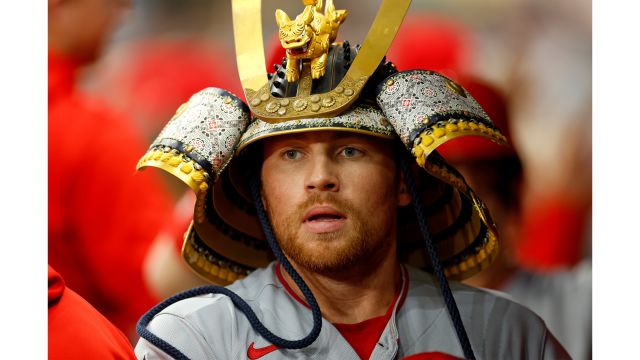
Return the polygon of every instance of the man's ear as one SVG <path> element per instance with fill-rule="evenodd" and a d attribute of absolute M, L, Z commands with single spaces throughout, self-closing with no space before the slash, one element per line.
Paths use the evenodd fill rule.
<path fill-rule="evenodd" d="M 264 186 L 263 186 L 261 182 L 260 189 L 260 196 L 262 204 L 263 205 L 265 209 L 267 209 L 269 208 L 267 198 L 265 194 Z"/>
<path fill-rule="evenodd" d="M 406 206 L 410 204 L 412 199 L 407 187 L 405 180 L 405 176 L 404 172 L 400 172 L 400 177 L 398 185 L 398 206 Z"/>

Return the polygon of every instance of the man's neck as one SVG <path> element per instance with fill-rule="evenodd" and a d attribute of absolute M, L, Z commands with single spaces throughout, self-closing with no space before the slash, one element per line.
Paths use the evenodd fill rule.
<path fill-rule="evenodd" d="M 341 323 L 348 324 L 361 322 L 365 320 L 384 315 L 401 286 L 401 272 L 399 263 L 393 250 L 374 268 L 368 268 L 367 271 L 351 272 L 352 276 L 343 276 L 347 271 L 334 276 L 311 272 L 293 264 L 313 293 L 320 307 L 323 317 L 333 323 Z M 288 274 L 284 270 L 282 274 L 285 280 L 298 296 L 304 298 L 298 288 Z"/>

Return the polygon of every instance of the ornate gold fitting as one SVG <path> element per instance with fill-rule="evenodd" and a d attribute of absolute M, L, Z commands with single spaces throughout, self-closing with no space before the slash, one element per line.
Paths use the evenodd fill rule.
<path fill-rule="evenodd" d="M 376 17 L 358 54 L 345 75 L 333 89 L 321 94 L 311 94 L 312 80 L 321 78 L 326 73 L 327 53 L 347 15 L 346 10 L 336 10 L 333 0 L 328 0 L 322 13 L 323 0 L 303 0 L 304 10 L 293 20 L 282 10 L 276 10 L 276 18 L 279 28 L 279 37 L 282 45 L 287 51 L 286 79 L 290 82 L 297 82 L 297 96 L 284 98 L 275 96 L 271 92 L 266 70 L 261 25 L 260 0 L 233 0 L 232 5 L 235 43 L 238 69 L 244 92 L 250 108 L 255 117 L 270 123 L 275 123 L 296 119 L 334 116 L 348 109 L 358 97 L 368 79 L 379 65 L 394 38 L 408 8 L 411 0 L 383 0 Z"/>
<path fill-rule="evenodd" d="M 292 21 L 284 11 L 277 9 L 275 14 L 279 30 L 279 38 L 282 46 L 286 51 L 287 62 L 286 71 L 286 77 L 289 82 L 296 82 L 300 76 L 300 67 L 311 66 L 311 79 L 317 79 L 325 75 L 329 45 L 335 41 L 339 27 L 345 21 L 347 10 L 336 10 L 332 0 L 327 1 L 324 14 L 321 12 L 322 0 L 318 1 L 304 1 L 306 6 L 303 12 Z"/>

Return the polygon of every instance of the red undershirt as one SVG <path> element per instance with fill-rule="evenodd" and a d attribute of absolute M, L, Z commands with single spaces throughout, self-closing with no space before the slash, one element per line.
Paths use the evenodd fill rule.
<path fill-rule="evenodd" d="M 394 307 L 400 294 L 400 289 L 395 294 L 394 298 L 386 312 L 385 315 L 368 319 L 359 323 L 351 324 L 343 324 L 335 323 L 333 324 L 340 333 L 356 352 L 361 359 L 369 359 L 369 358 L 392 315 Z M 281 273 L 280 265 L 278 264 L 276 271 L 277 276 L 289 294 L 299 302 L 308 307 L 308 304 L 296 294 L 283 277 Z M 404 285 L 403 298 L 398 306 L 400 307 L 405 296 L 408 283 L 406 270 L 402 268 L 404 279 Z"/>
<path fill-rule="evenodd" d="M 333 324 L 341 334 L 354 349 L 361 359 L 368 359 L 373 351 L 377 343 L 393 312 L 393 309 L 399 294 L 397 291 L 394 298 L 386 312 L 385 315 L 373 318 L 354 324 L 341 324 L 335 323 Z"/>

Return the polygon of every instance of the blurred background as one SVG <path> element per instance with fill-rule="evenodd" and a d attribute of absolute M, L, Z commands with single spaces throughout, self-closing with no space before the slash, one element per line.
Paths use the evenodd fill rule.
<path fill-rule="evenodd" d="M 490 184 L 507 183 L 515 189 L 508 196 L 518 197 L 517 210 L 487 201 L 504 239 L 509 242 L 509 266 L 544 276 L 569 275 L 554 283 L 543 281 L 540 290 L 564 294 L 539 300 L 545 305 L 535 311 L 541 313 L 567 300 L 566 293 L 585 295 L 571 319 L 589 319 L 579 323 L 580 333 L 565 324 L 553 333 L 572 332 L 577 339 L 560 338 L 576 358 L 590 358 L 591 302 L 592 104 L 592 10 L 590 1 L 570 0 L 555 2 L 536 0 L 414 0 L 387 57 L 401 70 L 419 68 L 437 71 L 460 83 L 476 97 L 509 138 L 512 146 L 509 156 L 517 154 L 518 171 L 499 172 Z M 230 1 L 198 0 L 135 0 L 125 8 L 115 29 L 107 38 L 97 60 L 80 66 L 77 80 L 79 89 L 102 101 L 115 112 L 123 115 L 133 132 L 140 134 L 140 143 L 150 144 L 178 107 L 197 91 L 210 86 L 224 88 L 243 98 L 235 62 Z M 158 235 L 150 233 L 138 259 L 144 258 L 145 281 L 150 283 L 151 301 L 157 301 L 198 282 L 178 277 L 170 285 L 166 273 L 185 271 L 178 266 L 181 236 L 190 219 L 193 199 L 183 195 L 185 188 L 167 176 L 163 176 L 167 199 L 178 203 L 172 215 L 168 214 Z M 376 14 L 380 0 L 334 1 L 338 9 L 347 8 L 349 14 L 338 35 L 338 40 L 348 40 L 353 44 L 362 42 Z M 268 70 L 281 59 L 274 14 L 276 7 L 285 10 L 292 18 L 302 10 L 301 0 L 268 0 L 262 2 L 263 33 Z M 464 174 L 483 199 L 491 199 L 493 190 L 470 172 Z M 477 284 L 507 291 L 508 286 L 493 280 Z M 136 337 L 131 328 L 134 315 L 121 327 L 134 342 Z M 510 230 L 512 221 L 516 221 L 517 233 Z M 51 94 L 49 138 L 51 143 Z M 580 284 L 579 289 L 561 284 Z M 507 215 L 518 213 L 515 220 Z"/>

